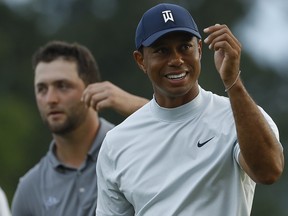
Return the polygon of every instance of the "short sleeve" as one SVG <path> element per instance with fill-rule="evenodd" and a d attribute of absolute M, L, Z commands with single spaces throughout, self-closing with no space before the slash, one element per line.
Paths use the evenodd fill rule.
<path fill-rule="evenodd" d="M 240 167 L 241 167 L 239 162 L 240 148 L 238 142 L 237 142 L 234 147 L 233 152 L 234 159 L 235 159 Z"/>
<path fill-rule="evenodd" d="M 132 205 L 128 202 L 124 195 L 119 189 L 119 182 L 116 181 L 117 177 L 114 171 L 115 163 L 116 160 L 113 159 L 111 151 L 108 146 L 107 139 L 105 138 L 101 147 L 98 158 L 96 168 L 97 175 L 98 193 L 97 203 L 96 216 L 130 216 L 134 216 L 134 209 Z"/>
<path fill-rule="evenodd" d="M 270 127 L 274 133 L 278 141 L 279 141 L 280 137 L 279 139 L 279 132 L 277 127 L 275 123 L 269 115 L 260 107 L 259 108 L 260 110 L 264 116 L 268 123 Z"/>

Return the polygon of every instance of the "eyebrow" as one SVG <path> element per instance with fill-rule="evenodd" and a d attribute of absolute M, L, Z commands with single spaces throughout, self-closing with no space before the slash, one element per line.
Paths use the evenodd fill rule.
<path fill-rule="evenodd" d="M 72 83 L 69 79 L 62 78 L 62 79 L 53 80 L 52 82 L 48 82 L 49 83 L 55 84 L 63 82 Z M 42 85 L 46 85 L 47 83 L 47 82 L 41 81 L 37 83 L 36 82 L 36 86 Z"/>

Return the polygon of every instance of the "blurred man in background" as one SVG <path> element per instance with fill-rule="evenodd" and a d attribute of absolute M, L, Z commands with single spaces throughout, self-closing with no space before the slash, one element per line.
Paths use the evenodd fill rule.
<path fill-rule="evenodd" d="M 96 165 L 99 150 L 106 133 L 115 126 L 99 116 L 98 111 L 104 109 L 112 109 L 125 116 L 129 115 L 147 102 L 147 100 L 128 93 L 109 82 L 101 82 L 100 73 L 96 62 L 90 51 L 85 47 L 77 43 L 71 44 L 59 41 L 53 41 L 38 49 L 33 58 L 33 67 L 35 71 L 34 83 L 36 100 L 41 117 L 51 132 L 53 138 L 48 153 L 28 172 L 21 178 L 14 196 L 12 204 L 12 210 L 13 216 L 42 216 L 46 215 L 65 216 L 90 216 L 95 214 L 97 194 Z"/>

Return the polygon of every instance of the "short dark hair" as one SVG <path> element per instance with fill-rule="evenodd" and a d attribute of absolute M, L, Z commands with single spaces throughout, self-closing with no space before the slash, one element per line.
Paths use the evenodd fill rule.
<path fill-rule="evenodd" d="M 60 58 L 64 59 L 64 60 L 76 62 L 77 66 L 77 71 L 80 78 L 82 79 L 86 86 L 92 83 L 99 82 L 101 81 L 101 77 L 98 65 L 96 61 L 91 53 L 88 48 L 84 46 L 77 43 L 70 43 L 62 41 L 51 41 L 46 44 L 37 50 L 32 57 L 32 66 L 34 70 L 40 62 L 44 62 L 48 63 Z"/>

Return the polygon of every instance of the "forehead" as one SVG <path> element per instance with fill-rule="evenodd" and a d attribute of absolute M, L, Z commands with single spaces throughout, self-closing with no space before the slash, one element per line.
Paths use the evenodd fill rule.
<path fill-rule="evenodd" d="M 65 80 L 73 82 L 77 82 L 81 80 L 77 72 L 77 65 L 74 61 L 70 61 L 62 59 L 57 59 L 51 62 L 41 62 L 36 66 L 35 71 L 35 76 L 34 81 L 35 85 L 39 84 L 40 83 L 49 83 L 56 82 L 61 80 Z"/>

